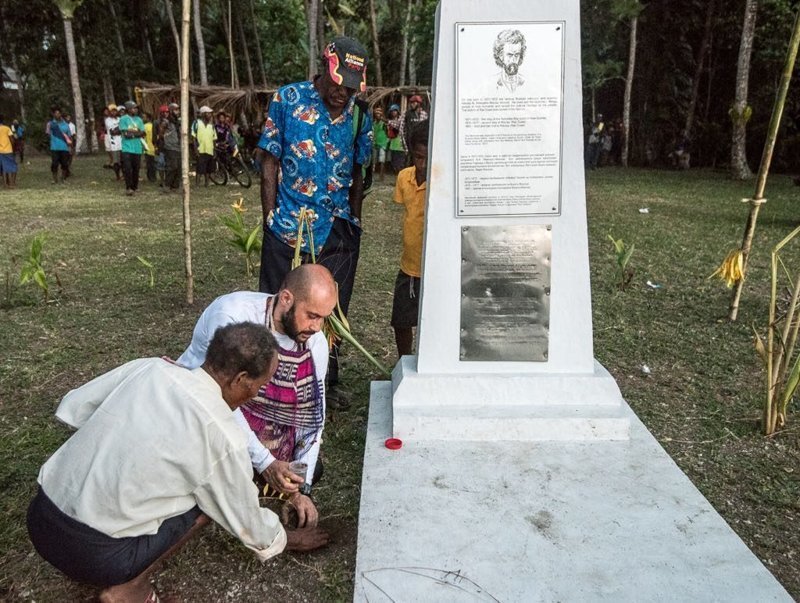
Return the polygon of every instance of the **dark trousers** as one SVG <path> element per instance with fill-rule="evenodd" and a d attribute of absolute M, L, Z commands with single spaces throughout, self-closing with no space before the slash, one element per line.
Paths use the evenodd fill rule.
<path fill-rule="evenodd" d="M 164 150 L 165 160 L 165 186 L 176 191 L 180 186 L 181 168 L 181 153 L 177 150 Z"/>
<path fill-rule="evenodd" d="M 338 285 L 339 293 L 339 302 L 343 313 L 347 315 L 352 294 L 360 249 L 361 230 L 347 220 L 336 218 L 331 231 L 317 259 L 317 263 L 329 269 Z M 269 229 L 265 229 L 263 238 L 259 290 L 266 293 L 277 293 L 286 275 L 290 270 L 295 250 L 277 238 Z M 333 346 L 329 360 L 328 375 L 327 380 L 330 387 L 338 383 L 338 344 Z M 310 254 L 302 254 L 302 262 L 310 262 Z"/>
<path fill-rule="evenodd" d="M 134 191 L 138 189 L 139 175 L 141 163 L 141 155 L 139 154 L 122 152 L 122 166 L 125 177 L 126 189 Z"/>
<path fill-rule="evenodd" d="M 29 507 L 27 515 L 27 526 L 31 541 L 38 553 L 48 562 L 73 580 L 105 587 L 127 582 L 140 574 L 179 540 L 190 529 L 201 512 L 198 507 L 164 521 L 156 534 L 133 537 L 113 538 L 65 515 L 40 488 Z"/>
<path fill-rule="evenodd" d="M 156 157 L 153 155 L 145 154 L 146 166 L 146 174 L 148 182 L 156 182 L 157 178 L 156 165 Z"/>

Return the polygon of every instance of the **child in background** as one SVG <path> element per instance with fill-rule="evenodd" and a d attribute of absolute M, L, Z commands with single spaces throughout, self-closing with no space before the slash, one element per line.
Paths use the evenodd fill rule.
<path fill-rule="evenodd" d="M 403 234 L 403 250 L 398 274 L 395 283 L 391 323 L 395 333 L 395 338 L 399 356 L 413 354 L 413 330 L 418 324 L 418 302 L 421 273 L 422 248 L 424 224 L 428 146 L 428 120 L 417 123 L 409 134 L 409 144 L 413 165 L 400 171 L 397 176 L 394 197 L 394 202 L 404 205 Z"/>

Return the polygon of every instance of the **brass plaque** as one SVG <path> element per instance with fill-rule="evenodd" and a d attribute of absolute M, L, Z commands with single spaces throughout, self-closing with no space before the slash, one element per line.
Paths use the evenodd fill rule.
<path fill-rule="evenodd" d="M 515 225 L 511 226 L 466 226 L 461 228 L 461 280 L 460 357 L 461 361 L 523 361 L 546 362 L 548 357 L 550 278 L 552 232 L 550 225 Z"/>

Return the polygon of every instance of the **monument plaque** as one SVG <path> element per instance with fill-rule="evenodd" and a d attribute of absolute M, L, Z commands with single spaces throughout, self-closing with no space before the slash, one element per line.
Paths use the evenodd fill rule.
<path fill-rule="evenodd" d="M 500 215 L 559 215 L 561 202 L 564 47 L 564 22 L 507 22 L 503 23 L 456 23 L 456 176 L 458 217 Z"/>
<path fill-rule="evenodd" d="M 461 306 L 460 359 L 464 361 L 525 361 L 546 362 L 548 357 L 551 246 L 551 227 L 543 225 L 509 225 L 505 226 L 465 226 L 461 228 Z"/>

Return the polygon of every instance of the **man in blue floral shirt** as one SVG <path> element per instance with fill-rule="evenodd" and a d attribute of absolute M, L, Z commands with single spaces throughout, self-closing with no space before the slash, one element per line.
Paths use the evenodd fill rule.
<path fill-rule="evenodd" d="M 311 81 L 293 83 L 280 88 L 273 97 L 258 146 L 265 151 L 261 169 L 261 199 L 265 225 L 260 277 L 260 292 L 277 293 L 290 267 L 296 245 L 300 244 L 306 261 L 311 252 L 312 241 L 305 231 L 298 242 L 298 224 L 301 212 L 305 210 L 313 234 L 313 249 L 317 262 L 327 267 L 338 284 L 341 309 L 347 314 L 359 255 L 361 231 L 360 221 L 363 197 L 362 165 L 368 163 L 372 150 L 372 123 L 368 112 L 356 119 L 355 95 L 366 90 L 367 52 L 361 44 L 351 38 L 337 37 L 323 50 L 323 71 Z M 338 367 L 334 350 L 328 372 L 329 388 L 338 382 Z"/>

